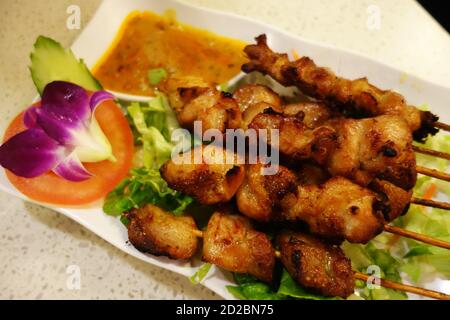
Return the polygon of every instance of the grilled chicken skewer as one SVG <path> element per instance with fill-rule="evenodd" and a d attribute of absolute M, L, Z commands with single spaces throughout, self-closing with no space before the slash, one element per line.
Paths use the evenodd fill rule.
<path fill-rule="evenodd" d="M 184 78 L 170 78 L 161 84 L 161 90 L 167 94 L 171 106 L 175 112 L 179 123 L 183 127 L 192 130 L 195 121 L 201 121 L 202 125 L 202 133 L 209 129 L 217 129 L 224 133 L 226 129 L 236 129 L 240 127 L 241 121 L 241 112 L 234 99 L 230 95 L 216 89 L 213 85 L 195 77 L 186 77 Z"/>
<path fill-rule="evenodd" d="M 322 165 L 327 165 L 333 174 L 342 175 L 365 185 L 375 176 L 391 182 L 405 189 L 410 189 L 414 186 L 417 172 L 450 181 L 450 175 L 421 167 L 415 168 L 415 155 L 412 146 L 412 138 L 407 124 L 399 115 L 385 115 L 369 119 L 345 119 L 322 103 L 309 102 L 282 106 L 281 98 L 269 88 L 259 85 L 247 85 L 237 89 L 233 96 L 225 95 L 212 86 L 197 78 L 188 77 L 181 79 L 169 79 L 161 86 L 168 96 L 181 125 L 192 130 L 195 121 L 201 121 L 203 131 L 214 128 L 224 133 L 226 129 L 247 128 L 260 129 L 279 129 L 280 133 L 279 149 L 284 158 L 294 162 L 311 159 Z"/>
<path fill-rule="evenodd" d="M 281 154 L 292 163 L 296 163 L 300 160 L 312 159 L 317 163 L 325 167 L 334 176 L 343 176 L 364 186 L 368 185 L 375 178 L 386 180 L 406 190 L 413 188 L 416 182 L 417 175 L 416 170 L 415 154 L 412 148 L 412 139 L 406 124 L 399 116 L 382 116 L 374 118 L 357 120 L 351 119 L 331 119 L 323 125 L 313 129 L 306 129 L 304 124 L 297 117 L 272 112 L 259 114 L 249 123 L 249 128 L 258 129 L 279 129 L 279 149 Z M 294 143 L 292 137 L 296 137 Z"/>
<path fill-rule="evenodd" d="M 193 218 L 189 215 L 175 216 L 153 205 L 148 205 L 143 208 L 133 210 L 125 215 L 129 218 L 128 230 L 129 240 L 138 250 L 156 255 L 163 255 L 175 259 L 189 259 L 196 253 L 198 246 L 198 238 L 203 237 L 203 260 L 217 265 L 229 271 L 240 273 L 247 273 L 265 282 L 271 282 L 273 278 L 273 272 L 275 264 L 275 252 L 271 242 L 267 235 L 254 229 L 248 218 L 235 214 L 231 214 L 228 208 L 221 210 L 213 214 L 208 223 L 207 229 L 203 232 L 197 229 Z"/>
<path fill-rule="evenodd" d="M 407 211 L 412 192 L 403 190 L 388 182 L 376 179 L 371 184 L 372 190 L 363 187 L 343 177 L 334 177 L 330 179 L 327 173 L 321 173 L 325 179 L 313 183 L 298 185 L 296 174 L 287 168 L 280 165 L 275 175 L 262 175 L 261 170 L 263 166 L 259 164 L 242 166 L 238 164 L 216 165 L 209 165 L 205 163 L 193 164 L 178 164 L 169 159 L 161 168 L 161 175 L 171 188 L 192 196 L 201 204 L 213 205 L 227 202 L 236 194 L 237 205 L 241 213 L 253 219 L 265 222 L 272 221 L 289 221 L 306 223 L 312 232 L 322 237 L 337 241 L 347 240 L 356 243 L 365 243 L 384 230 L 393 233 L 398 233 L 398 230 L 386 227 L 385 225 Z M 402 236 L 407 236 L 420 241 L 450 249 L 450 243 L 425 236 L 419 237 L 414 233 L 402 229 Z M 224 150 L 218 149 L 215 154 L 221 155 Z"/>
<path fill-rule="evenodd" d="M 335 173 L 357 178 L 357 182 L 366 185 L 371 176 L 366 173 L 361 175 L 361 164 L 369 164 L 365 166 L 368 170 L 405 188 L 411 187 L 415 181 L 414 162 L 414 145 L 411 150 L 412 139 L 402 119 L 396 116 L 384 116 L 361 120 L 342 119 L 342 115 L 333 111 L 325 103 L 315 102 L 292 103 L 281 107 L 279 96 L 269 88 L 261 85 L 245 85 L 234 91 L 234 97 L 241 110 L 244 110 L 242 119 L 246 129 L 250 125 L 257 128 L 280 127 L 284 143 L 287 147 L 280 146 L 287 157 L 293 159 L 310 157 L 318 162 L 326 162 L 326 157 L 331 157 L 330 171 Z M 291 137 L 300 135 L 309 129 L 313 130 L 330 122 L 330 120 L 342 135 L 333 138 L 333 133 L 325 130 L 316 130 L 316 138 L 311 138 L 311 134 L 305 138 L 293 143 Z M 413 197 L 411 203 L 445 209 L 450 208 L 448 203 L 417 198 Z M 418 172 L 437 177 L 444 180 L 448 180 L 448 175 L 440 172 L 427 170 L 427 168 L 417 167 Z M 291 123 L 290 127 L 280 126 L 280 116 L 294 117 L 284 123 Z M 338 144 L 338 151 L 333 154 L 330 150 Z M 357 134 L 359 141 L 352 140 L 350 137 Z M 338 143 L 330 143 L 334 138 Z M 275 107 L 270 107 L 273 102 Z M 269 110 L 269 114 L 263 115 Z"/>
<path fill-rule="evenodd" d="M 127 216 L 130 220 L 128 230 L 130 242 L 139 250 L 157 255 L 165 255 L 174 259 L 188 259 L 194 255 L 198 246 L 197 238 L 203 238 L 203 260 L 216 265 L 228 271 L 239 273 L 247 273 L 265 282 L 272 283 L 276 257 L 280 258 L 286 269 L 299 284 L 327 296 L 339 296 L 345 298 L 354 292 L 355 279 L 364 278 L 364 274 L 352 271 L 350 262 L 339 247 L 331 245 L 307 235 L 290 231 L 284 231 L 276 238 L 281 251 L 276 251 L 267 235 L 254 229 L 247 218 L 235 214 L 229 209 L 223 209 L 213 214 L 205 231 L 197 230 L 195 224 L 191 216 L 176 217 L 152 205 L 148 205 L 141 209 L 131 211 Z M 449 299 L 447 295 L 432 291 L 383 280 L 381 283 L 398 290 L 402 290 L 440 299 Z"/>
<path fill-rule="evenodd" d="M 199 146 L 191 150 L 187 153 L 180 154 L 180 158 L 167 161 L 160 169 L 161 177 L 168 183 L 169 187 L 194 197 L 202 204 L 209 205 L 228 202 L 234 195 L 239 187 L 242 183 L 245 174 L 244 167 L 236 154 L 213 145 L 207 146 Z M 187 154 L 188 157 L 182 158 Z"/>
<path fill-rule="evenodd" d="M 340 106 L 348 113 L 360 116 L 398 115 L 406 120 L 415 140 L 422 141 L 430 134 L 438 133 L 436 126 L 443 127 L 437 122 L 438 117 L 427 111 L 422 111 L 412 106 L 407 105 L 404 97 L 394 91 L 382 90 L 370 84 L 366 78 L 359 79 L 351 81 L 337 76 L 329 69 L 318 67 L 309 57 L 303 57 L 295 61 L 291 62 L 286 54 L 274 53 L 267 45 L 265 35 L 261 35 L 256 38 L 257 44 L 247 46 L 244 50 L 250 61 L 241 67 L 244 72 L 258 71 L 269 75 L 280 83 L 286 86 L 295 86 L 308 95 L 321 100 L 325 100 Z"/>
<path fill-rule="evenodd" d="M 309 235 L 297 232 L 287 231 L 283 231 L 277 238 L 281 250 L 277 254 L 292 277 L 305 287 L 317 290 L 323 294 L 345 297 L 354 292 L 354 280 L 359 279 L 365 281 L 369 281 L 369 276 L 360 272 L 352 271 L 350 261 L 345 255 L 341 248 L 328 244 Z M 439 292 L 402 284 L 387 280 L 380 279 L 380 285 L 385 287 L 430 297 L 435 299 L 450 300 L 450 295 Z"/>
<path fill-rule="evenodd" d="M 417 172 L 423 174 L 450 182 L 450 175 L 448 174 L 416 165 L 412 137 L 406 122 L 400 116 L 392 115 L 384 115 L 367 119 L 347 119 L 335 114 L 336 118 L 332 118 L 332 112 L 327 110 L 326 106 L 320 103 L 300 103 L 272 108 L 268 102 L 258 102 L 257 98 L 261 96 L 259 87 L 252 86 L 256 92 L 253 104 L 245 103 L 246 108 L 242 117 L 245 128 L 260 129 L 279 129 L 279 149 L 284 158 L 293 163 L 311 158 L 318 163 L 327 166 L 329 171 L 334 175 L 341 175 L 351 179 L 363 185 L 367 185 L 375 176 L 389 181 L 405 189 L 411 189 L 415 185 Z M 235 98 L 242 109 L 241 99 L 246 102 L 252 100 L 238 89 L 238 94 Z M 244 92 L 251 97 L 251 88 L 245 88 Z"/>
<path fill-rule="evenodd" d="M 349 242 L 364 243 L 370 240 L 382 231 L 396 234 L 437 246 L 450 249 L 450 243 L 437 239 L 387 225 L 390 222 L 407 212 L 412 193 L 399 188 L 388 182 L 377 179 L 370 185 L 371 189 L 364 188 L 343 177 L 330 178 L 326 171 L 317 166 L 306 164 L 296 173 L 281 165 L 276 175 L 262 175 L 260 170 L 261 164 L 256 165 L 247 165 L 245 178 L 236 195 L 236 201 L 239 211 L 243 214 L 253 219 L 264 222 L 273 221 L 303 221 L 308 225 L 311 232 L 334 241 L 348 240 Z"/>

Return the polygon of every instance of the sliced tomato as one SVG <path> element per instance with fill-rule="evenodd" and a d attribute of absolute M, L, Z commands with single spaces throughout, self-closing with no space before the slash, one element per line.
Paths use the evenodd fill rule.
<path fill-rule="evenodd" d="M 104 197 L 109 192 L 123 179 L 126 177 L 131 167 L 133 155 L 133 138 L 131 130 L 127 121 L 120 109 L 113 101 L 106 101 L 96 109 L 95 114 L 97 121 L 110 142 L 112 146 L 113 153 L 117 160 L 116 162 L 106 161 L 94 163 L 83 163 L 88 171 L 94 174 L 94 176 L 85 181 L 77 182 L 72 182 L 64 179 L 51 172 L 45 174 L 34 178 L 25 178 L 17 176 L 6 169 L 7 176 L 10 182 L 21 192 L 30 198 L 39 201 L 53 204 L 66 205 L 81 205 L 89 203 Z M 23 123 L 23 112 L 14 119 L 5 132 L 4 141 L 16 134 L 26 129 Z"/>

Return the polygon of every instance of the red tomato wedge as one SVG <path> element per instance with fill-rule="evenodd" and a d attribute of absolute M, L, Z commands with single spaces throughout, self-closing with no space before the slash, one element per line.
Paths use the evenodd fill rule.
<path fill-rule="evenodd" d="M 118 106 L 113 101 L 105 101 L 96 110 L 94 114 L 100 126 L 110 142 L 112 146 L 113 153 L 117 160 L 116 162 L 106 161 L 94 163 L 84 163 L 85 168 L 95 175 L 87 180 L 79 182 L 74 182 L 63 179 L 52 172 L 33 178 L 26 178 L 20 177 L 7 170 L 6 173 L 9 180 L 20 192 L 32 199 L 43 202 L 62 205 L 81 205 L 89 203 L 104 197 L 109 192 L 123 179 L 126 177 L 131 167 L 134 149 L 132 132 L 126 119 Z M 23 123 L 23 112 L 14 119 L 5 132 L 4 141 L 8 140 L 12 136 L 26 129 Z"/>

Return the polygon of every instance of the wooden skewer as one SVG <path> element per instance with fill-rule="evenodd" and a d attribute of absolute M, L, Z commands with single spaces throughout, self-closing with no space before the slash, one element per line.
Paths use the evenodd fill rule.
<path fill-rule="evenodd" d="M 450 300 L 450 295 L 443 293 L 431 290 L 421 288 L 413 286 L 407 285 L 384 279 L 379 278 L 380 285 L 384 287 L 393 289 L 407 292 L 420 295 L 436 299 L 445 300 Z M 369 275 L 355 271 L 354 274 L 355 278 L 361 280 L 365 281 L 369 280 Z"/>
<path fill-rule="evenodd" d="M 195 236 L 199 238 L 203 238 L 203 232 L 200 230 L 195 230 L 194 232 Z"/>
<path fill-rule="evenodd" d="M 411 231 L 406 230 L 398 227 L 391 226 L 386 224 L 384 227 L 384 231 L 412 239 L 428 244 L 436 246 L 447 249 L 450 249 L 450 243 L 445 241 L 424 235 Z M 193 232 L 197 237 L 202 238 L 203 236 L 203 231 L 197 230 Z"/>
<path fill-rule="evenodd" d="M 388 280 L 383 279 L 379 278 L 380 285 L 384 287 L 393 289 L 430 297 L 435 299 L 446 300 L 450 300 L 450 295 L 449 295 L 431 290 L 426 289 L 412 286 L 403 284 Z M 360 272 L 354 271 L 355 279 L 363 280 L 364 281 L 368 281 L 370 276 L 366 274 Z M 203 238 L 203 232 L 199 230 L 195 230 L 194 232 L 197 237 Z M 281 252 L 276 249 L 275 255 L 278 260 L 281 256 Z"/>
<path fill-rule="evenodd" d="M 440 122 L 436 122 L 435 121 L 434 126 L 437 128 L 441 129 L 445 131 L 449 131 L 450 133 L 450 125 Z"/>
<path fill-rule="evenodd" d="M 437 201 L 433 200 L 418 198 L 414 197 L 411 199 L 411 203 L 419 205 L 431 207 L 438 208 L 446 210 L 450 210 L 450 203 Z"/>
<path fill-rule="evenodd" d="M 443 248 L 450 250 L 450 242 L 448 242 L 428 236 L 401 228 L 385 224 L 383 228 L 387 232 L 398 235 L 418 241 L 435 246 Z M 195 235 L 200 238 L 204 237 L 203 236 L 203 232 L 199 230 L 195 230 Z M 424 199 L 419 199 L 422 200 Z"/>
<path fill-rule="evenodd" d="M 450 249 L 450 243 L 439 239 L 434 238 L 411 231 L 406 230 L 398 227 L 392 226 L 386 224 L 385 226 L 384 224 L 384 231 L 412 239 L 435 246 L 447 249 Z"/>
<path fill-rule="evenodd" d="M 450 160 L 450 154 L 445 152 L 437 151 L 430 149 L 422 147 L 416 146 L 414 146 L 412 147 L 415 152 L 441 158 L 448 160 Z"/>
<path fill-rule="evenodd" d="M 450 174 L 438 171 L 438 170 L 428 168 L 420 166 L 416 166 L 416 169 L 417 173 L 418 173 L 432 177 L 442 180 L 446 181 L 450 181 Z"/>

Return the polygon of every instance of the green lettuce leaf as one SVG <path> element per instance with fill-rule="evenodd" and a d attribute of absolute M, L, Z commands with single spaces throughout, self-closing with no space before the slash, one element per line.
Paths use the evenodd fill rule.
<path fill-rule="evenodd" d="M 319 294 L 317 294 L 300 286 L 289 274 L 284 268 L 282 275 L 279 288 L 277 292 L 278 294 L 298 299 L 319 300 L 335 300 L 341 298 L 331 297 L 325 297 Z"/>
<path fill-rule="evenodd" d="M 134 162 L 136 168 L 132 169 L 129 176 L 107 195 L 103 207 L 105 213 L 115 216 L 121 216 L 121 221 L 126 224 L 126 219 L 121 214 L 133 208 L 139 208 L 150 203 L 158 206 L 177 215 L 182 214 L 193 201 L 192 198 L 174 190 L 170 189 L 159 173 L 160 166 L 170 158 L 174 146 L 170 141 L 171 133 L 179 127 L 177 120 L 164 94 L 159 94 L 147 104 L 133 102 L 126 105 L 127 116 L 133 131 L 137 147 Z"/>
<path fill-rule="evenodd" d="M 131 170 L 131 177 L 125 180 L 121 183 L 112 191 L 108 194 L 104 202 L 103 210 L 106 214 L 114 216 L 120 216 L 125 212 L 133 208 L 138 208 L 142 207 L 146 204 L 154 204 L 176 215 L 181 215 L 193 201 L 191 197 L 169 188 L 166 183 L 161 177 L 158 170 L 140 168 Z"/>
<path fill-rule="evenodd" d="M 283 295 L 279 294 L 272 288 L 267 284 L 258 280 L 251 276 L 246 274 L 239 274 L 235 273 L 234 278 L 238 286 L 226 286 L 227 290 L 237 298 L 245 300 L 280 300 L 287 298 Z"/>
<path fill-rule="evenodd" d="M 274 287 L 262 282 L 247 274 L 234 274 L 234 278 L 238 286 L 227 286 L 227 290 L 234 296 L 239 299 L 256 300 L 274 300 L 295 299 L 318 300 L 335 300 L 341 298 L 330 297 L 326 297 L 311 291 L 300 286 L 289 274 L 285 269 L 283 269 L 281 279 L 278 288 Z"/>

